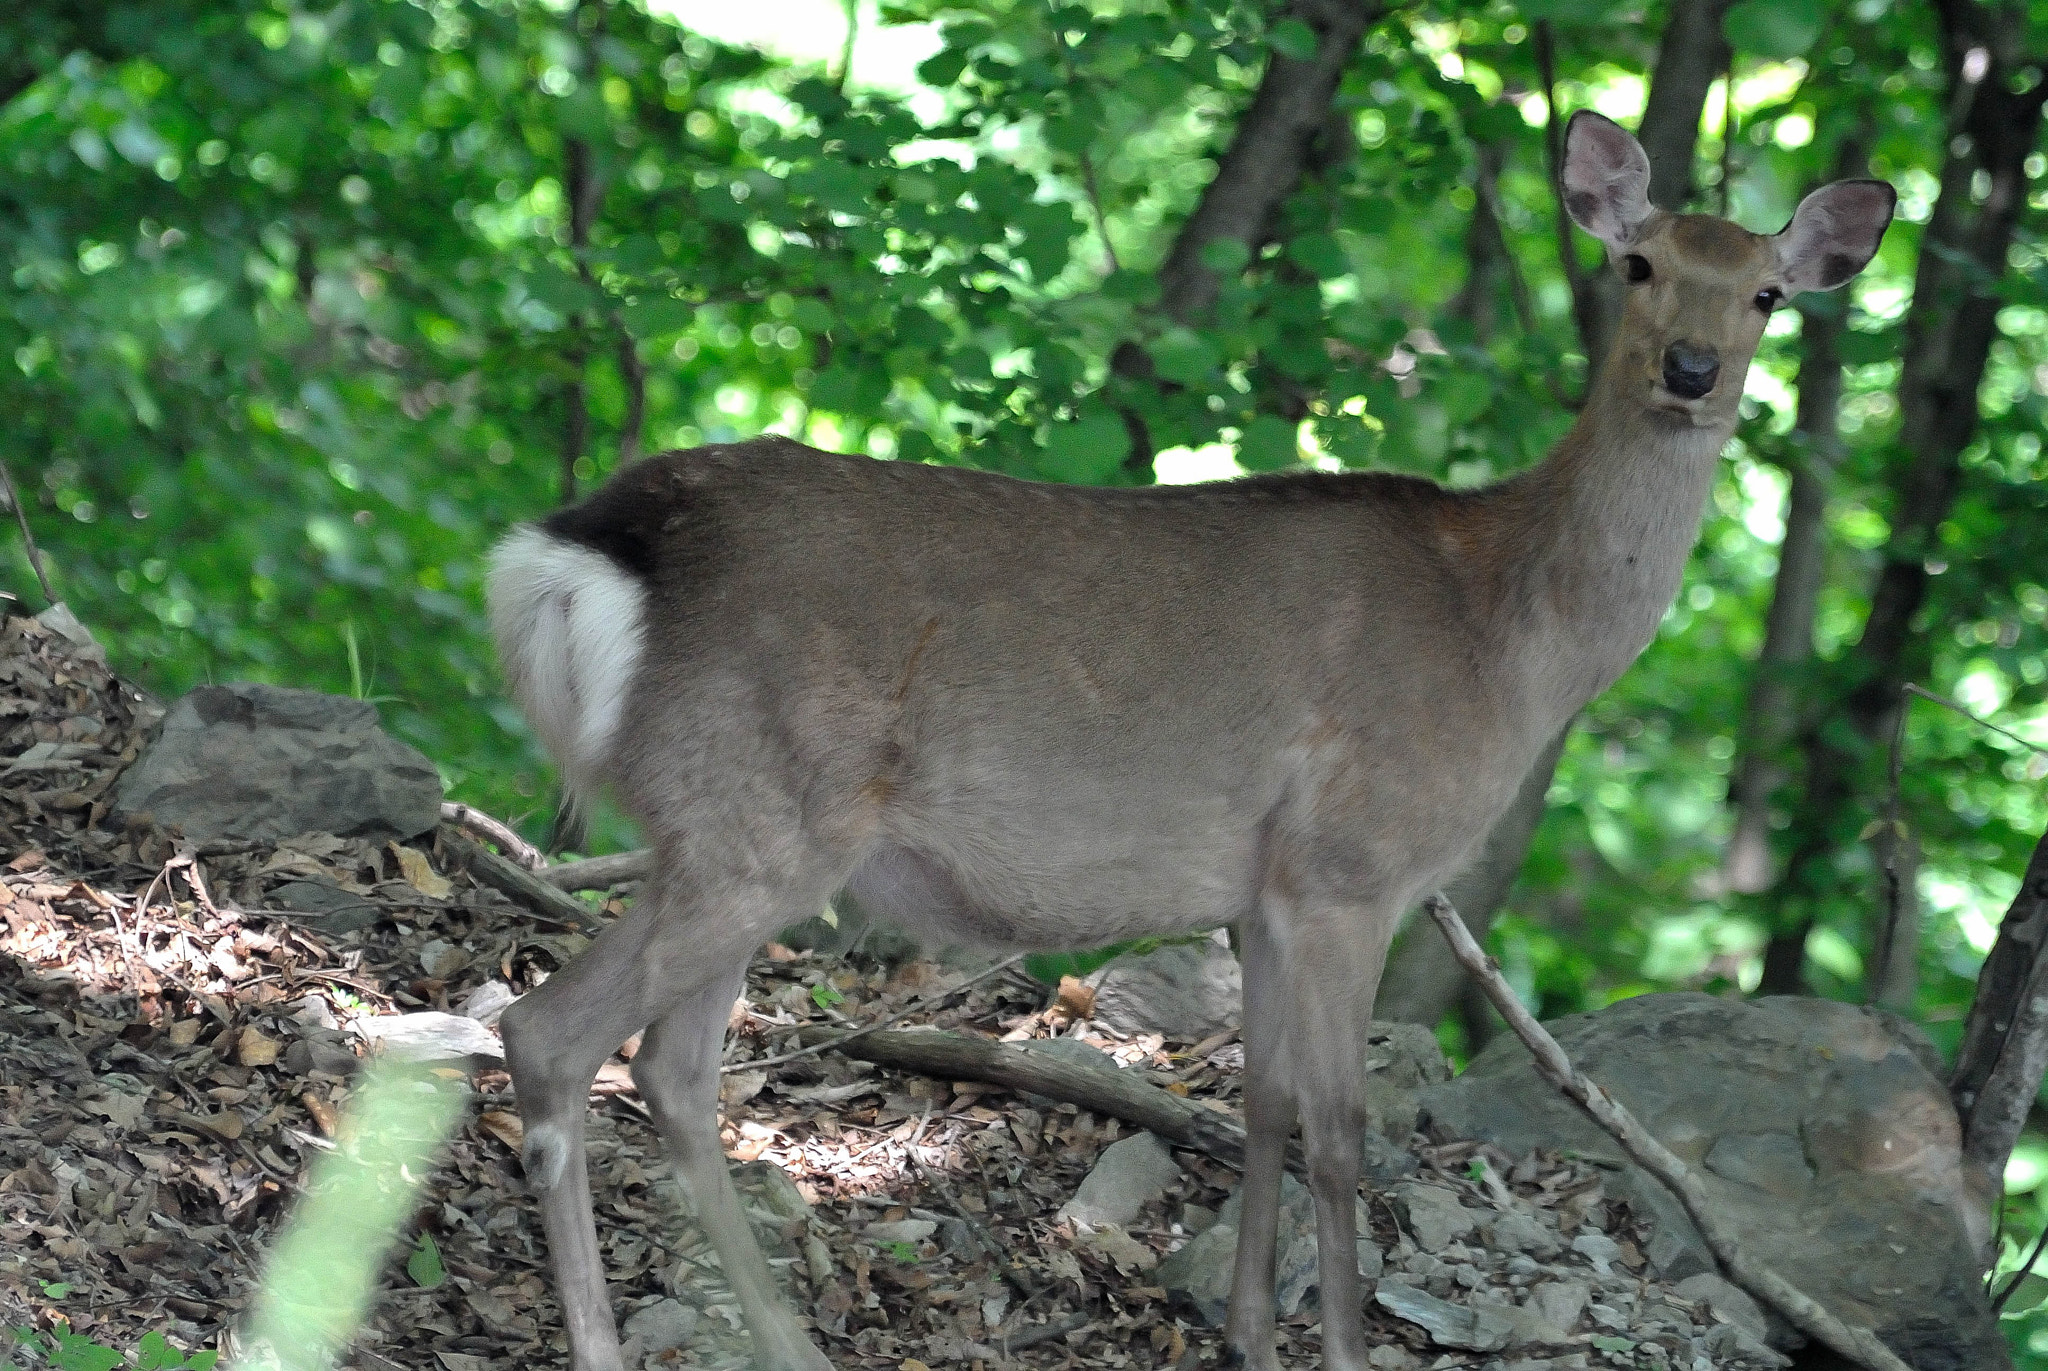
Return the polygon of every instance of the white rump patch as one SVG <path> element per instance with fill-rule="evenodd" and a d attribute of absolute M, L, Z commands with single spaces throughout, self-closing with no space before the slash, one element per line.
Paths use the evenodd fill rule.
<path fill-rule="evenodd" d="M 618 722 L 643 648 L 646 595 L 640 582 L 602 553 L 554 536 L 537 527 L 522 524 L 500 541 L 490 557 L 487 598 L 501 665 L 514 696 L 562 770 L 565 784 L 572 794 L 588 795 L 604 777 Z"/>

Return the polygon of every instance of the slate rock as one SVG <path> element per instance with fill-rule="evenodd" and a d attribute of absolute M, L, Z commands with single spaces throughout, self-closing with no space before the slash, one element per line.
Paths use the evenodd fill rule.
<path fill-rule="evenodd" d="M 496 1036 L 473 1020 L 459 1015 L 435 1011 L 419 1012 L 358 1019 L 354 1030 L 378 1052 L 405 1061 L 421 1063 L 479 1057 L 502 1061 L 504 1048 Z"/>
<path fill-rule="evenodd" d="M 1640 996 L 1548 1025 L 1576 1066 L 1611 1092 L 1691 1167 L 1750 1253 L 1843 1317 L 1872 1328 L 1918 1371 L 1989 1371 L 2011 1363 L 1981 1283 L 1990 1208 L 1961 1162 L 1959 1126 L 1943 1082 L 1929 1070 L 1926 1046 L 1890 1015 L 1803 996 L 1734 1001 L 1692 992 Z M 1433 1137 L 1486 1139 L 1519 1156 L 1535 1148 L 1569 1149 L 1617 1172 L 1607 1187 L 1654 1227 L 1647 1254 L 1658 1275 L 1675 1282 L 1716 1270 L 1702 1238 L 1667 1189 L 1627 1162 L 1614 1140 L 1536 1074 L 1520 1041 L 1506 1034 L 1480 1054 L 1463 1075 L 1422 1092 L 1425 1125 Z M 1793 1346 L 1791 1330 L 1773 1320 L 1773 1345 Z"/>
<path fill-rule="evenodd" d="M 1091 1017 L 1121 1034 L 1138 1035 L 1154 1032 L 1197 1041 L 1236 1026 L 1241 1020 L 1242 987 L 1239 965 L 1221 932 L 1198 943 L 1168 944 L 1143 955 L 1117 957 L 1092 978 L 1097 997 Z"/>
<path fill-rule="evenodd" d="M 1111 1225 L 1128 1228 L 1146 1206 L 1159 1198 L 1180 1172 L 1167 1147 L 1149 1131 L 1119 1140 L 1104 1150 L 1074 1196 L 1060 1209 L 1058 1217 L 1096 1227 Z"/>
<path fill-rule="evenodd" d="M 1404 1183 L 1393 1188 L 1392 1198 L 1405 1230 L 1421 1250 L 1430 1253 L 1439 1253 L 1451 1243 L 1472 1233 L 1477 1225 L 1477 1216 L 1463 1206 L 1454 1193 L 1442 1187 L 1419 1183 Z"/>
<path fill-rule="evenodd" d="M 348 698 L 251 682 L 196 688 L 171 706 L 149 745 L 117 783 L 114 809 L 119 815 L 150 813 L 159 824 L 180 826 L 188 838 L 280 840 L 311 831 L 410 838 L 436 827 L 442 795 L 438 771 L 424 755 L 384 733 L 373 705 Z"/>
<path fill-rule="evenodd" d="M 644 1359 L 687 1346 L 700 1318 L 697 1309 L 669 1297 L 646 1306 L 626 1318 L 621 1327 L 624 1341 L 623 1358 L 629 1366 L 636 1366 Z"/>
<path fill-rule="evenodd" d="M 1224 1327 L 1242 1205 L 1241 1189 L 1226 1200 L 1210 1226 L 1162 1261 L 1153 1280 L 1167 1291 L 1169 1298 L 1190 1309 L 1210 1328 Z M 1284 1317 L 1316 1304 L 1319 1282 L 1313 1199 L 1305 1185 L 1291 1175 L 1283 1175 L 1275 1243 L 1277 1300 Z M 1368 1289 L 1382 1274 L 1385 1258 L 1371 1237 L 1365 1202 L 1359 1199 L 1355 1212 L 1358 1272 Z"/>
<path fill-rule="evenodd" d="M 1479 1351 L 1498 1351 L 1508 1346 L 1516 1324 L 1514 1307 L 1494 1304 L 1454 1304 L 1411 1286 L 1388 1279 L 1377 1284 L 1373 1300 L 1396 1317 L 1422 1327 L 1438 1346 Z"/>

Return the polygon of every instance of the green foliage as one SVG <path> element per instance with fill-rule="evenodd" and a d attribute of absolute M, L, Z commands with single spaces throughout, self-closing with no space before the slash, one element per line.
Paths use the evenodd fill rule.
<path fill-rule="evenodd" d="M 34 1329 L 18 1328 L 9 1331 L 12 1344 L 31 1358 L 26 1366 L 46 1365 L 54 1371 L 112 1371 L 129 1363 L 129 1356 L 67 1329 L 38 1334 Z M 133 1354 L 133 1365 L 140 1371 L 212 1371 L 220 1354 L 211 1350 L 186 1353 L 174 1347 L 159 1333 L 152 1331 L 142 1336 Z M 11 1361 L 0 1361 L 0 1371 L 13 1366 Z"/>
<path fill-rule="evenodd" d="M 1405 5 L 1377 25 L 1345 71 L 1327 154 L 1254 246 L 1217 238 L 1197 258 L 1219 281 L 1212 311 L 1180 321 L 1161 312 L 1159 272 L 1270 60 L 1312 56 L 1315 34 L 1261 4 L 1202 0 L 1166 7 L 903 0 L 886 22 L 930 25 L 937 46 L 904 91 L 711 41 L 633 4 L 378 0 L 337 8 L 271 0 L 171 6 L 151 25 L 90 22 L 51 0 L 27 0 L 35 25 L 0 29 L 0 455 L 21 482 L 57 587 L 127 672 L 166 696 L 208 679 L 261 678 L 377 699 L 390 726 L 439 761 L 455 795 L 543 834 L 551 817 L 547 768 L 501 691 L 482 622 L 480 558 L 495 535 L 609 474 L 630 438 L 641 451 L 782 431 L 825 447 L 1072 482 L 1146 483 L 1154 469 L 1131 456 L 1134 425 L 1172 462 L 1227 453 L 1227 470 L 1382 467 L 1473 485 L 1523 469 L 1564 431 L 1586 375 L 1562 268 L 1532 25 L 1550 24 L 1560 110 L 1640 111 L 1664 9 L 1597 0 Z M 1792 812 L 1773 815 L 1774 859 L 1810 840 L 1825 856 L 1797 890 L 1767 898 L 1726 892 L 1727 800 L 1776 576 L 1788 475 L 1812 457 L 1794 423 L 1807 320 L 1843 311 L 1842 450 L 1829 478 L 1815 659 L 1787 674 L 1802 699 L 1844 696 L 1909 451 L 1896 402 L 1913 285 L 1948 146 L 1949 82 L 1930 6 L 1747 0 L 1728 9 L 1735 98 L 1711 94 L 1697 152 L 1695 205 L 1771 231 L 1859 136 L 1871 171 L 1900 187 L 1902 209 L 1878 259 L 1848 290 L 1774 317 L 1680 597 L 1642 660 L 1587 712 L 1557 771 L 1549 812 L 1491 943 L 1522 994 L 1550 1015 L 1653 989 L 1753 990 L 1767 941 L 1811 921 L 1811 973 L 1825 992 L 1860 997 L 1873 936 L 1874 855 L 1861 835 L 1884 793 L 1883 749 L 1812 719 L 1853 754 L 1855 796 L 1810 834 Z M 2047 169 L 2035 158 L 1956 506 L 1934 537 L 1910 661 L 1918 680 L 2038 739 L 2048 701 L 2048 322 Z M 2000 912 L 2048 809 L 2032 754 L 1924 704 L 1909 712 L 1901 809 L 1921 848 L 1918 1018 L 1947 1047 Z M 1469 231 L 1483 195 L 1516 272 L 1480 267 Z M 31 601 L 33 580 L 11 532 L 0 531 L 0 580 Z M 1032 961 L 1039 980 L 1094 970 L 1116 949 Z M 2013 1200 L 2015 1234 L 2039 1230 L 2035 1188 Z M 587 219 L 571 217 L 572 164 L 588 169 Z M 631 841 L 613 821 L 593 847 Z M 2048 48 L 2030 11 L 2027 50 Z"/>
<path fill-rule="evenodd" d="M 446 1280 L 446 1272 L 436 1243 L 429 1233 L 421 1232 L 406 1263 L 406 1272 L 417 1287 L 424 1289 L 437 1289 Z"/>

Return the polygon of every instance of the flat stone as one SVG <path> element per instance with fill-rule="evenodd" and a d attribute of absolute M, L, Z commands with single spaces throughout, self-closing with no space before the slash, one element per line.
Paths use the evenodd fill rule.
<path fill-rule="evenodd" d="M 1146 1206 L 1162 1197 L 1167 1186 L 1179 1177 L 1180 1170 L 1167 1147 L 1149 1131 L 1119 1140 L 1103 1151 L 1073 1197 L 1059 1210 L 1059 1218 L 1096 1227 L 1111 1225 L 1129 1228 Z"/>
<path fill-rule="evenodd" d="M 1619 1259 L 1621 1252 L 1619 1244 L 1604 1234 L 1596 1233 L 1579 1234 L 1571 1243 L 1571 1250 L 1585 1256 L 1599 1274 L 1604 1275 L 1609 1274 L 1612 1262 Z"/>
<path fill-rule="evenodd" d="M 1421 1327 L 1438 1346 L 1479 1351 L 1495 1351 L 1506 1347 L 1513 1328 L 1512 1317 L 1497 1309 L 1478 1309 L 1441 1300 L 1413 1287 L 1385 1279 L 1376 1286 L 1374 1301 L 1397 1317 Z"/>
<path fill-rule="evenodd" d="M 1168 1299 L 1189 1309 L 1207 1327 L 1220 1330 L 1226 1323 L 1238 1229 L 1232 1224 L 1219 1221 L 1161 1260 L 1153 1280 L 1168 1293 Z"/>
<path fill-rule="evenodd" d="M 1120 1033 L 1133 1036 L 1152 1032 L 1199 1041 L 1240 1023 L 1242 994 L 1239 964 L 1221 933 L 1196 943 L 1168 944 L 1143 955 L 1117 957 L 1093 976 L 1096 998 L 1091 1017 Z"/>
<path fill-rule="evenodd" d="M 472 1057 L 503 1060 L 503 1048 L 496 1035 L 473 1020 L 455 1014 L 432 1011 L 358 1019 L 354 1030 L 379 1053 L 414 1062 L 449 1061 Z"/>
<path fill-rule="evenodd" d="M 1452 1192 L 1438 1187 L 1417 1183 L 1405 1183 L 1393 1187 L 1392 1198 L 1404 1226 L 1418 1247 L 1426 1252 L 1439 1253 L 1452 1242 L 1473 1232 L 1477 1225 L 1477 1217 L 1462 1205 Z"/>
<path fill-rule="evenodd" d="M 892 1222 L 871 1223 L 863 1231 L 863 1236 L 869 1241 L 877 1244 L 908 1243 L 916 1244 L 932 1236 L 939 1226 L 934 1221 L 918 1219 L 906 1219 Z"/>
<path fill-rule="evenodd" d="M 1715 1140 L 1704 1159 L 1705 1168 L 1717 1175 L 1787 1200 L 1800 1201 L 1811 1191 L 1815 1172 L 1807 1160 L 1802 1142 L 1794 1135 L 1783 1132 L 1726 1134 Z"/>
<path fill-rule="evenodd" d="M 1568 1333 L 1576 1328 L 1590 1300 L 1591 1290 L 1588 1282 L 1576 1279 L 1558 1279 L 1544 1282 L 1531 1288 L 1528 1302 L 1549 1324 Z"/>
<path fill-rule="evenodd" d="M 1701 1273 L 1679 1282 L 1675 1289 L 1680 1296 L 1698 1305 L 1703 1305 L 1714 1318 L 1747 1331 L 1760 1342 L 1766 1337 L 1768 1326 L 1763 1311 L 1751 1295 L 1720 1276 Z"/>
<path fill-rule="evenodd" d="M 1208 1228 L 1163 1260 L 1153 1281 L 1210 1327 L 1224 1326 L 1242 1207 L 1241 1191 L 1232 1193 Z M 1283 1175 L 1275 1243 L 1275 1298 L 1284 1315 L 1290 1316 L 1319 1301 L 1320 1273 L 1312 1197 L 1306 1187 L 1291 1175 Z M 1355 1210 L 1357 1270 L 1367 1285 L 1381 1278 L 1384 1256 L 1371 1238 L 1366 1208 L 1361 1198 Z"/>
<path fill-rule="evenodd" d="M 507 983 L 494 979 L 479 984 L 464 997 L 459 1006 L 459 1013 L 487 1027 L 496 1025 L 503 1013 L 518 997 Z"/>
<path fill-rule="evenodd" d="M 374 706 L 351 698 L 254 683 L 197 687 L 172 705 L 149 744 L 116 784 L 114 810 L 117 815 L 151 814 L 159 824 L 179 826 L 188 838 L 278 840 L 311 831 L 411 838 L 437 826 L 442 793 L 438 771 L 423 754 L 383 732 Z"/>
<path fill-rule="evenodd" d="M 1580 1071 L 1607 1089 L 1690 1167 L 1745 1248 L 1838 1315 L 1873 1329 L 1908 1363 L 1923 1367 L 1995 1371 L 2011 1362 L 1981 1285 L 1991 1203 L 1960 1159 L 1960 1130 L 1938 1064 L 1915 1027 L 1880 1011 L 1801 996 L 1732 1001 L 1695 993 L 1644 995 L 1548 1025 Z M 1520 1157 L 1533 1149 L 1571 1150 L 1612 1170 L 1604 1188 L 1650 1225 L 1645 1253 L 1656 1276 L 1677 1282 L 1718 1271 L 1711 1252 L 1669 1190 L 1629 1162 L 1609 1136 L 1536 1074 L 1520 1041 L 1503 1034 L 1458 1079 L 1422 1091 L 1426 1130 L 1437 1140 L 1477 1137 Z M 1779 1348 L 1794 1345 L 1790 1327 L 1766 1312 L 1767 1337 Z"/>
<path fill-rule="evenodd" d="M 382 917 L 383 907 L 361 896 L 325 882 L 309 880 L 295 880 L 282 883 L 264 895 L 265 909 L 285 910 L 312 916 L 304 922 L 322 934 L 336 936 L 368 927 Z"/>
<path fill-rule="evenodd" d="M 675 1299 L 662 1299 L 628 1316 L 621 1326 L 628 1365 L 637 1365 L 639 1359 L 686 1347 L 700 1317 L 696 1309 Z"/>
<path fill-rule="evenodd" d="M 1529 1253 L 1539 1258 L 1547 1259 L 1556 1255 L 1563 1247 L 1559 1234 L 1530 1215 L 1518 1212 L 1494 1215 L 1480 1223 L 1485 1245 L 1489 1250 L 1507 1253 Z"/>

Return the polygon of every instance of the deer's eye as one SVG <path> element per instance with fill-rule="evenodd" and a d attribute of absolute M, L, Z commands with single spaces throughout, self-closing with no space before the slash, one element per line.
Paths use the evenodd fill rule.
<path fill-rule="evenodd" d="M 1647 259 L 1639 254 L 1628 254 L 1624 259 L 1624 268 L 1627 280 L 1633 284 L 1648 280 L 1652 275 L 1652 268 Z"/>
<path fill-rule="evenodd" d="M 1754 304 L 1759 311 L 1766 315 L 1771 314 L 1783 298 L 1782 292 L 1775 288 L 1767 288 L 1758 292 L 1754 298 Z"/>

